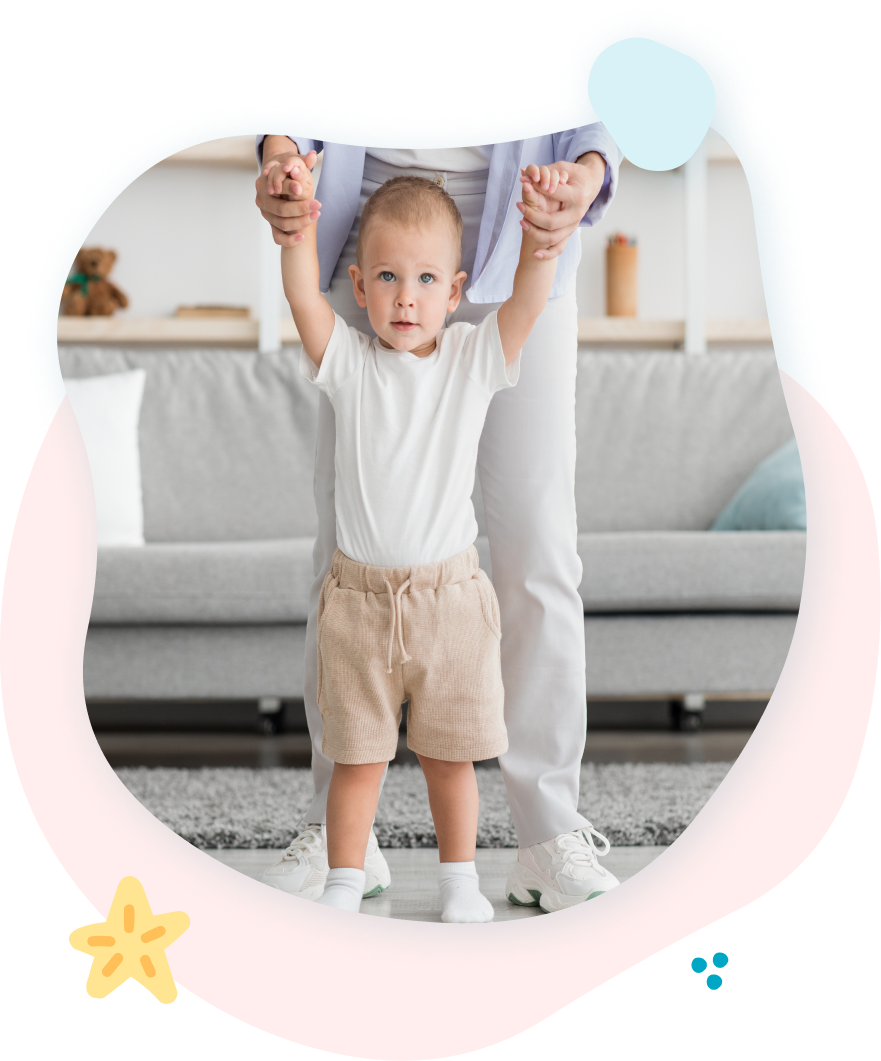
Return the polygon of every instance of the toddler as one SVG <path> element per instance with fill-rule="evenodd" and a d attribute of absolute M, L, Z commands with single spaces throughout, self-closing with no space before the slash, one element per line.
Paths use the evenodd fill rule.
<path fill-rule="evenodd" d="M 366 311 L 376 339 L 348 327 L 320 293 L 315 223 L 281 252 L 284 289 L 303 344 L 300 372 L 326 393 L 336 413 L 335 498 L 338 548 L 320 594 L 318 620 L 318 701 L 323 723 L 323 753 L 335 762 L 327 803 L 328 877 L 320 903 L 358 912 L 365 882 L 364 860 L 385 767 L 396 752 L 402 702 L 409 701 L 407 738 L 424 771 L 439 849 L 443 922 L 491 921 L 493 908 L 481 893 L 474 862 L 478 808 L 474 761 L 495 757 L 507 750 L 499 646 L 501 634 L 498 601 L 474 549 L 477 526 L 471 500 L 479 440 L 492 394 L 517 383 L 520 351 L 549 296 L 560 248 L 548 253 L 526 221 L 512 296 L 478 326 L 460 323 L 444 329 L 445 317 L 458 306 L 467 274 L 460 270 L 462 221 L 452 197 L 428 179 L 405 176 L 389 180 L 364 205 L 355 264 L 350 268 L 356 301 Z M 566 180 L 565 172 L 543 166 L 537 184 L 521 173 L 524 200 L 538 209 L 557 208 L 541 192 Z M 310 172 L 302 164 L 294 172 L 307 202 L 314 192 Z"/>

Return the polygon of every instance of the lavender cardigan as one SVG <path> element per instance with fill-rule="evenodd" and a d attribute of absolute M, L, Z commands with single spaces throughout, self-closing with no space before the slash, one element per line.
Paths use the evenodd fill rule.
<path fill-rule="evenodd" d="M 606 161 L 604 185 L 580 224 L 587 226 L 595 224 L 605 213 L 616 191 L 621 153 L 601 122 L 582 127 L 493 146 L 484 211 L 482 215 L 472 281 L 466 295 L 470 302 L 480 304 L 502 302 L 511 295 L 521 242 L 520 215 L 514 204 L 520 199 L 519 169 L 529 164 L 544 165 L 559 161 L 573 162 L 587 151 L 597 151 Z M 327 291 L 338 260 L 357 214 L 366 149 L 291 135 L 303 155 L 310 150 L 324 151 L 320 182 L 322 215 L 317 234 L 321 291 Z M 572 238 L 560 256 L 550 298 L 559 296 L 571 290 L 581 255 L 581 240 Z M 262 135 L 256 142 L 258 160 L 262 158 Z"/>

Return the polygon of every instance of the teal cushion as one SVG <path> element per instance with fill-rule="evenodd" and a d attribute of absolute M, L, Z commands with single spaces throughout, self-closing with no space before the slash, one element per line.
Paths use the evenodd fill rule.
<path fill-rule="evenodd" d="M 712 531 L 806 530 L 806 510 L 804 480 L 796 441 L 793 437 L 758 465 L 756 469 L 739 489 L 711 527 Z"/>

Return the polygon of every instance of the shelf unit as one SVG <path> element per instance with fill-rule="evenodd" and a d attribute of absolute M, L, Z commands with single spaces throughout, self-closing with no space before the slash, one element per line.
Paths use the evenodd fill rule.
<path fill-rule="evenodd" d="M 201 165 L 239 167 L 256 169 L 255 136 L 238 136 L 214 140 L 191 147 L 170 156 L 162 161 L 158 165 Z M 707 134 L 705 141 L 707 162 L 739 162 L 737 156 L 728 143 L 717 133 L 711 129 Z M 625 164 L 631 164 L 625 159 Z"/>
<path fill-rule="evenodd" d="M 239 136 L 210 141 L 191 147 L 172 155 L 161 161 L 158 165 L 203 165 L 248 168 L 256 171 L 257 165 L 254 136 Z"/>
<path fill-rule="evenodd" d="M 259 325 L 256 320 L 244 318 L 141 318 L 122 315 L 110 317 L 60 317 L 58 321 L 58 342 L 66 344 L 212 345 L 256 347 L 259 339 Z M 683 320 L 642 320 L 638 318 L 595 317 L 578 319 L 578 343 L 596 346 L 620 346 L 625 345 L 672 347 L 682 345 L 685 335 L 685 325 Z M 712 320 L 707 322 L 707 341 L 718 344 L 771 344 L 771 333 L 768 319 Z M 293 320 L 286 318 L 279 321 L 280 338 L 283 344 L 297 343 L 299 339 Z"/>
<path fill-rule="evenodd" d="M 292 319 L 281 319 L 277 326 L 270 313 L 280 300 L 280 278 L 277 263 L 277 249 L 268 238 L 268 227 L 262 226 L 260 304 L 259 314 L 265 321 L 263 329 L 257 320 L 150 318 L 121 317 L 105 318 L 60 318 L 57 341 L 65 343 L 256 346 L 263 351 L 299 341 Z M 701 286 L 690 285 L 686 299 L 687 322 L 600 317 L 579 319 L 578 342 L 591 346 L 630 346 L 672 348 L 683 347 L 697 353 L 710 344 L 770 344 L 771 338 L 768 320 L 705 320 L 705 293 Z M 712 129 L 686 168 L 686 204 L 689 217 L 701 223 L 687 225 L 687 263 L 691 263 L 690 274 L 702 276 L 706 249 L 705 212 L 705 179 L 707 163 L 740 163 L 730 145 Z M 238 136 L 211 141 L 185 149 L 163 160 L 159 165 L 191 165 L 256 168 L 253 136 Z M 320 170 L 320 157 L 314 173 L 317 181 Z"/>

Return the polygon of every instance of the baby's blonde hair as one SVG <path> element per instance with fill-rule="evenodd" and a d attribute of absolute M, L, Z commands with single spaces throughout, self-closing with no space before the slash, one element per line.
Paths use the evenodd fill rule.
<path fill-rule="evenodd" d="M 462 217 L 452 197 L 444 190 L 429 179 L 408 175 L 391 178 L 369 197 L 362 211 L 356 254 L 358 265 L 362 266 L 364 248 L 369 227 L 378 219 L 382 218 L 408 228 L 417 228 L 442 220 L 449 224 L 455 239 L 457 254 L 456 271 L 461 264 L 461 245 L 463 229 Z"/>

